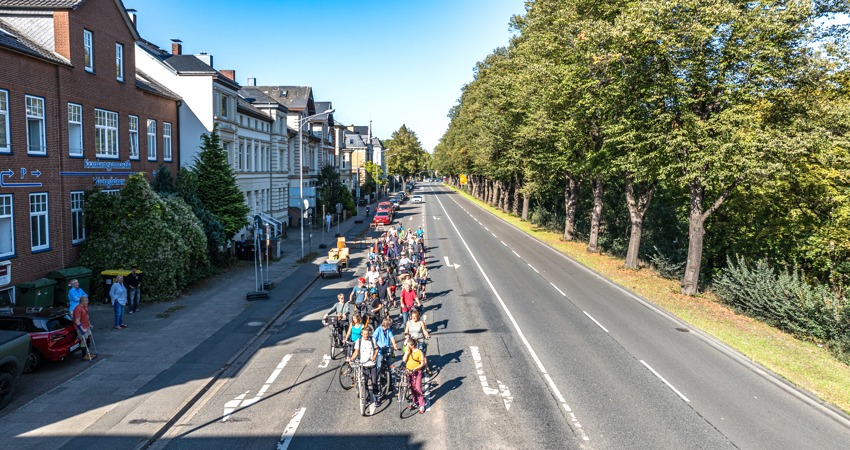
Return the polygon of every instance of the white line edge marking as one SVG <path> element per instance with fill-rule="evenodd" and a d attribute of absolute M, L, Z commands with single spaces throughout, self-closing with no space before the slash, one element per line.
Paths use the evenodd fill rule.
<path fill-rule="evenodd" d="M 498 238 L 495 234 L 491 232 L 491 234 L 493 237 L 498 239 Z"/>
<path fill-rule="evenodd" d="M 504 241 L 500 241 L 502 244 L 503 245 L 507 247 L 507 245 Z"/>
<path fill-rule="evenodd" d="M 598 326 L 604 331 L 607 333 L 609 332 L 606 328 L 588 313 L 585 311 L 582 312 L 589 318 Z"/>
<path fill-rule="evenodd" d="M 640 359 L 640 362 L 658 378 L 663 382 L 681 398 L 685 401 L 689 403 L 689 399 L 686 397 L 664 378 L 644 361 Z"/>
<path fill-rule="evenodd" d="M 512 251 L 516 256 L 521 258 L 519 254 L 512 250 Z"/>
<path fill-rule="evenodd" d="M 550 282 L 550 285 L 558 291 L 562 296 L 566 297 L 566 294 L 557 287 L 554 283 Z"/>
<path fill-rule="evenodd" d="M 569 408 L 564 398 L 551 378 L 534 350 L 531 346 L 518 324 L 482 267 L 472 251 L 459 231 L 438 196 L 437 200 L 455 231 L 466 248 L 468 253 L 475 263 L 499 303 L 502 307 L 517 332 L 518 336 L 525 346 L 537 366 L 538 370 L 544 375 L 549 383 L 550 389 L 555 396 L 564 406 L 569 412 Z M 576 432 L 582 440 L 589 441 L 589 437 L 584 432 L 573 413 L 569 413 L 572 422 L 576 427 Z"/>
<path fill-rule="evenodd" d="M 537 273 L 539 274 L 540 272 L 529 263 L 527 263 L 528 266 Z"/>
<path fill-rule="evenodd" d="M 430 392 L 431 386 L 431 382 L 430 377 L 426 375 L 422 381 L 424 384 L 423 395 L 426 407 L 426 412 L 431 410 L 431 406 Z"/>
<path fill-rule="evenodd" d="M 290 444 L 299 425 L 304 415 L 306 409 L 307 408 L 303 407 L 295 413 L 290 421 L 287 425 L 285 429 L 277 446 L 277 450 L 286 450 Z"/>
<path fill-rule="evenodd" d="M 477 374 L 482 387 L 483 391 L 485 395 L 496 395 L 500 392 L 494 388 L 490 388 L 486 379 L 483 369 L 483 364 L 481 360 L 479 349 L 475 346 L 471 346 L 470 348 Z"/>

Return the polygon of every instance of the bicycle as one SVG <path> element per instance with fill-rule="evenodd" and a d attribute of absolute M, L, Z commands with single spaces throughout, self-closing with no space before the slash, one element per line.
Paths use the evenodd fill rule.
<path fill-rule="evenodd" d="M 339 356 L 342 355 L 345 349 L 344 335 L 342 330 L 338 323 L 338 319 L 336 317 L 332 317 L 322 323 L 328 327 L 330 332 L 330 355 L 332 359 L 338 359 Z"/>
<path fill-rule="evenodd" d="M 354 385 L 356 381 L 356 375 L 357 363 L 351 363 L 347 360 L 350 358 L 350 344 L 346 343 L 345 348 L 346 357 L 340 365 L 338 372 L 338 379 L 341 387 L 345 390 L 350 390 Z"/>
<path fill-rule="evenodd" d="M 361 416 L 366 416 L 366 400 L 367 396 L 366 387 L 367 389 L 365 377 L 363 375 L 363 367 L 359 364 L 357 364 L 356 371 L 356 382 L 358 389 L 357 389 L 359 408 Z"/>
<path fill-rule="evenodd" d="M 399 415 L 402 419 L 404 416 L 405 410 L 412 407 L 409 399 L 410 395 L 410 389 L 408 376 L 406 368 L 404 366 L 400 366 L 392 369 L 397 379 L 397 385 L 396 400 L 399 406 Z"/>

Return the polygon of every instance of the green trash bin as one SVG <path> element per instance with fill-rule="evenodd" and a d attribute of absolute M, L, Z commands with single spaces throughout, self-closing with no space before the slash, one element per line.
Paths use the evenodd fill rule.
<path fill-rule="evenodd" d="M 90 296 L 90 302 L 93 294 L 91 281 L 92 277 L 92 271 L 85 267 L 72 267 L 50 272 L 47 277 L 56 281 L 55 291 L 55 304 L 63 306 L 68 306 L 67 294 L 69 282 L 74 279 L 78 280 L 81 288 Z"/>
<path fill-rule="evenodd" d="M 35 307 L 49 307 L 53 306 L 56 281 L 48 278 L 42 278 L 26 283 L 21 283 L 16 286 L 16 306 Z"/>

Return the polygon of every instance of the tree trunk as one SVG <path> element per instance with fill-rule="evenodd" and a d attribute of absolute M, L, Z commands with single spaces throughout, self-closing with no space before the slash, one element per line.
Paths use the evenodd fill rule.
<path fill-rule="evenodd" d="M 509 184 L 506 182 L 501 182 L 502 186 L 501 190 L 502 192 L 500 204 L 499 209 L 504 212 L 508 211 L 509 198 L 510 194 Z"/>
<path fill-rule="evenodd" d="M 524 221 L 528 221 L 528 218 L 530 206 L 530 198 L 527 194 L 523 194 L 522 199 L 522 205 L 521 220 Z"/>
<path fill-rule="evenodd" d="M 625 181 L 625 187 L 627 204 L 630 216 L 630 236 L 628 248 L 624 266 L 626 268 L 636 270 L 639 266 L 639 253 L 642 236 L 642 225 L 644 217 L 656 188 L 658 182 L 653 182 L 647 189 L 635 196 L 634 187 L 631 177 L 627 175 Z"/>
<path fill-rule="evenodd" d="M 496 180 L 493 180 L 492 183 L 491 197 L 489 203 L 492 207 L 498 207 L 498 200 L 500 193 L 500 182 Z"/>
<path fill-rule="evenodd" d="M 565 208 L 566 216 L 564 229 L 563 240 L 567 241 L 571 241 L 575 240 L 575 216 L 578 203 L 579 191 L 579 180 L 570 173 L 565 174 L 566 181 L 565 194 Z"/>
<path fill-rule="evenodd" d="M 599 231 L 603 207 L 603 194 L 604 184 L 601 177 L 597 176 L 594 180 L 593 189 L 593 199 L 594 197 L 592 212 L 590 233 L 587 251 L 595 253 L 599 252 L 598 243 Z"/>
<path fill-rule="evenodd" d="M 518 174 L 515 174 L 514 179 L 513 193 L 512 202 L 513 200 L 512 209 L 512 214 L 516 216 L 520 215 L 520 207 L 521 185 Z"/>

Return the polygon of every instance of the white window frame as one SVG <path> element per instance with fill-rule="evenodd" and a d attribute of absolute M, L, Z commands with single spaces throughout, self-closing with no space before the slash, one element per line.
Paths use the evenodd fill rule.
<path fill-rule="evenodd" d="M 168 162 L 172 162 L 172 124 L 168 122 L 163 122 L 163 160 Z"/>
<path fill-rule="evenodd" d="M 146 130 L 147 134 L 147 161 L 156 161 L 157 156 L 156 137 L 156 121 L 152 119 L 147 119 L 147 126 Z"/>
<path fill-rule="evenodd" d="M 0 153 L 5 153 L 3 154 L 11 153 L 11 135 L 9 113 L 9 91 L 7 90 L 0 89 L 0 127 L 2 127 L 3 134 L 0 134 Z"/>
<path fill-rule="evenodd" d="M 45 251 L 50 249 L 49 210 L 48 204 L 49 200 L 47 192 L 29 193 L 30 216 L 31 248 L 33 252 Z M 36 238 L 41 236 L 42 227 L 44 234 L 44 242 L 40 241 L 36 242 Z M 37 227 L 32 226 L 37 223 Z"/>
<path fill-rule="evenodd" d="M 86 235 L 84 216 L 84 191 L 70 191 L 71 209 L 71 240 L 72 244 L 79 244 L 85 241 Z"/>
<path fill-rule="evenodd" d="M 15 238 L 14 215 L 14 199 L 12 194 L 4 194 L 0 196 L 0 258 L 10 257 L 15 255 Z M 8 238 L 1 235 L 8 231 Z M 4 243 L 6 248 L 4 252 Z"/>
<path fill-rule="evenodd" d="M 111 111 L 95 108 L 95 154 L 99 158 L 119 159 L 118 140 L 118 113 Z"/>
<path fill-rule="evenodd" d="M 129 115 L 128 122 L 129 148 L 129 158 L 132 160 L 140 160 L 139 133 L 139 116 Z"/>
<path fill-rule="evenodd" d="M 41 97 L 26 95 L 25 100 L 26 107 L 27 153 L 30 155 L 47 155 L 46 146 L 45 117 L 45 100 Z M 40 145 L 35 146 L 36 150 L 33 150 L 34 146 L 32 142 L 32 134 L 33 130 L 30 128 L 34 125 L 37 126 L 37 132 Z"/>
<path fill-rule="evenodd" d="M 91 30 L 83 29 L 84 39 L 84 67 L 87 72 L 94 73 L 94 66 L 93 43 L 93 34 Z"/>
<path fill-rule="evenodd" d="M 124 82 L 124 45 L 120 43 L 116 43 L 115 53 L 116 59 L 116 77 L 117 81 Z"/>
<path fill-rule="evenodd" d="M 68 105 L 68 135 L 69 156 L 76 157 L 80 157 L 84 156 L 84 147 L 83 109 L 82 105 L 69 102 Z"/>

